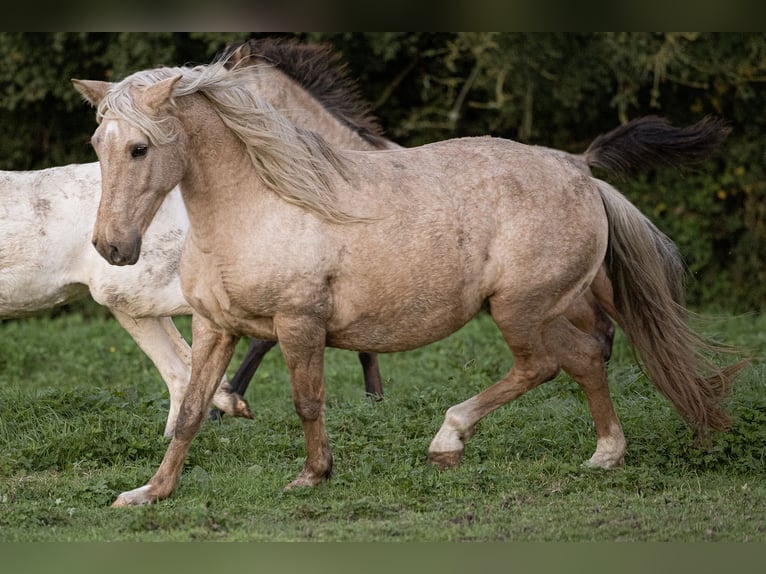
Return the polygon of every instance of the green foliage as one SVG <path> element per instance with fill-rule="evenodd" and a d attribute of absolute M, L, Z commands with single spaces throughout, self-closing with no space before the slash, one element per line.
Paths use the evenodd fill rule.
<path fill-rule="evenodd" d="M 95 33 L 91 32 L 59 33 L 0 33 L 0 121 L 4 128 L 3 140 L 0 144 L 0 169 L 29 169 L 96 160 L 88 141 L 95 121 L 93 112 L 71 85 L 72 78 L 117 80 L 138 69 L 163 65 L 179 65 L 187 63 L 206 63 L 228 42 L 241 41 L 247 35 L 240 33 Z"/>
<path fill-rule="evenodd" d="M 766 296 L 766 192 L 764 181 L 764 81 L 766 77 L 766 33 L 669 33 L 651 32 L 573 33 L 391 33 L 302 33 L 294 35 L 308 42 L 329 42 L 337 48 L 391 138 L 408 146 L 454 137 L 489 134 L 579 152 L 594 138 L 627 120 L 649 114 L 663 115 L 676 125 L 688 125 L 711 113 L 728 120 L 734 132 L 714 159 L 684 174 L 663 169 L 636 182 L 613 182 L 678 243 L 693 275 L 689 298 L 692 305 L 742 311 L 763 309 Z M 0 120 L 5 130 L 0 146 L 0 169 L 28 169 L 96 159 L 87 142 L 94 126 L 93 113 L 70 86 L 70 78 L 118 79 L 133 71 L 150 66 L 208 62 L 225 45 L 248 37 L 243 33 L 8 33 L 0 34 Z"/>

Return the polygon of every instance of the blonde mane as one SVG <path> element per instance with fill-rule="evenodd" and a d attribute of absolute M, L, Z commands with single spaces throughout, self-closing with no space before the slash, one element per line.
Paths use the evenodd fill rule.
<path fill-rule="evenodd" d="M 316 133 L 298 128 L 269 104 L 245 87 L 253 67 L 226 69 L 224 61 L 208 65 L 192 67 L 163 67 L 137 72 L 111 87 L 99 105 L 97 112 L 98 121 L 110 116 L 125 120 L 144 132 L 156 146 L 173 142 L 177 136 L 169 117 L 159 118 L 149 116 L 135 104 L 131 92 L 132 87 L 147 87 L 170 77 L 181 76 L 174 88 L 170 104 L 176 98 L 196 93 L 202 94 L 227 127 L 244 143 L 252 162 L 265 185 L 285 200 L 309 210 L 330 221 L 338 222 L 361 221 L 338 207 L 331 183 L 336 176 L 346 177 L 343 161 L 325 141 Z"/>

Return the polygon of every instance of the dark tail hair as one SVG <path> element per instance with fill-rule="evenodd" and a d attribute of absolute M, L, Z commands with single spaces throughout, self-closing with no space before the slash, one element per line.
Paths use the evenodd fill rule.
<path fill-rule="evenodd" d="M 712 359 L 717 354 L 734 351 L 706 341 L 688 326 L 683 284 L 685 268 L 675 245 L 617 190 L 605 182 L 596 179 L 609 221 L 609 246 L 605 262 L 613 287 L 614 301 L 619 317 L 618 322 L 627 336 L 640 363 L 653 383 L 692 427 L 702 435 L 709 430 L 724 430 L 730 422 L 723 406 L 736 374 L 747 362 L 743 361 L 727 367 L 719 367 Z"/>
<path fill-rule="evenodd" d="M 668 120 L 657 116 L 645 116 L 632 121 L 596 138 L 581 156 L 590 168 L 602 168 L 621 177 L 626 178 L 648 170 L 663 166 L 680 167 L 699 163 L 706 159 L 725 141 L 731 130 L 725 121 L 711 116 L 707 116 L 695 124 L 682 128 L 672 126 Z"/>

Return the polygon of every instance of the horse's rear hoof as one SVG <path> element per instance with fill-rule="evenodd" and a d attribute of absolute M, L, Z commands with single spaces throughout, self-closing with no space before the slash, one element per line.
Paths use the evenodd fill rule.
<path fill-rule="evenodd" d="M 215 398 L 214 403 L 214 407 L 210 413 L 210 419 L 215 420 L 221 419 L 224 413 L 234 417 L 241 417 L 249 419 L 254 419 L 251 410 L 246 400 L 240 394 L 233 392 L 227 392 L 226 394 L 218 393 Z"/>
<path fill-rule="evenodd" d="M 429 452 L 428 461 L 432 464 L 443 470 L 457 467 L 460 464 L 462 456 L 462 451 L 452 451 L 450 452 Z"/>
<path fill-rule="evenodd" d="M 151 493 L 151 488 L 148 484 L 133 490 L 121 493 L 111 506 L 113 508 L 117 508 L 150 504 L 156 500 L 157 496 Z"/>
<path fill-rule="evenodd" d="M 250 419 L 254 418 L 250 408 L 248 404 L 243 397 L 242 398 L 239 394 L 233 393 L 232 396 L 234 404 L 234 416 Z"/>
<path fill-rule="evenodd" d="M 621 456 L 617 458 L 597 458 L 595 455 L 582 464 L 583 467 L 593 469 L 599 469 L 608 470 L 620 468 L 624 466 L 624 457 Z"/>
<path fill-rule="evenodd" d="M 384 398 L 382 394 L 375 393 L 371 393 L 367 392 L 366 395 L 373 403 L 381 402 Z"/>

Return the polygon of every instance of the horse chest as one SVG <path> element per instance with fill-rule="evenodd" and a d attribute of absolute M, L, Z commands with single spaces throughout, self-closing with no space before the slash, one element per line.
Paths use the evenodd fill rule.
<path fill-rule="evenodd" d="M 275 337 L 272 318 L 281 314 L 321 313 L 321 309 L 329 309 L 331 297 L 326 274 L 314 266 L 306 265 L 293 268 L 285 264 L 286 253 L 282 250 L 264 249 L 253 250 L 250 256 L 226 257 L 231 253 L 203 250 L 191 239 L 185 247 L 181 262 L 181 279 L 184 296 L 195 311 L 225 330 L 234 333 L 266 339 Z"/>

